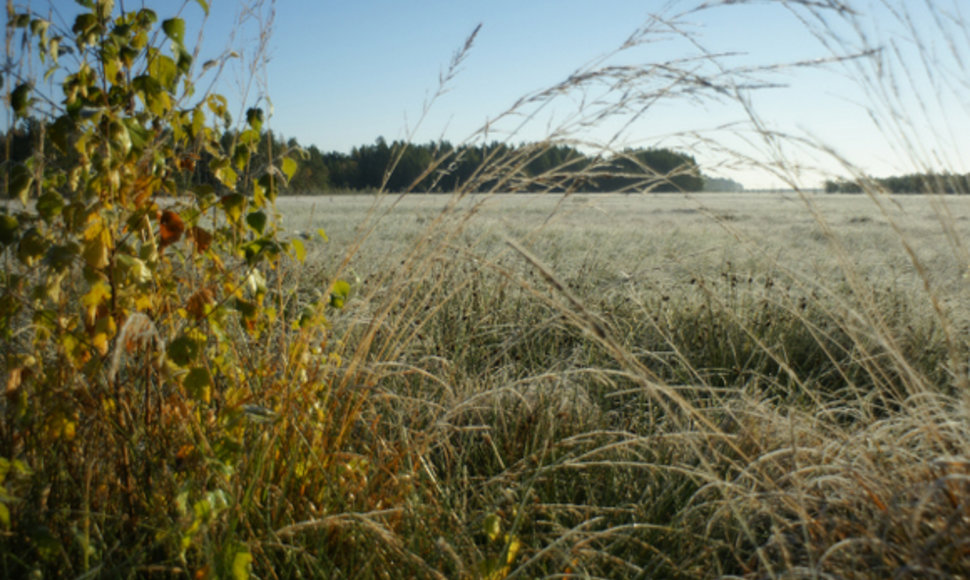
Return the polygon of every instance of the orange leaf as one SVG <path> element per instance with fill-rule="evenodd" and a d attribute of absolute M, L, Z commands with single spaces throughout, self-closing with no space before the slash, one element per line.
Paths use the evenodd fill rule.
<path fill-rule="evenodd" d="M 180 216 L 175 212 L 170 210 L 166 210 L 161 212 L 159 220 L 160 224 L 160 239 L 161 237 L 160 249 L 176 242 L 181 238 L 185 228 L 184 224 Z"/>
<path fill-rule="evenodd" d="M 200 157 L 197 155 L 189 154 L 182 157 L 179 161 L 179 168 L 183 170 L 191 172 L 195 170 L 196 161 Z"/>
<path fill-rule="evenodd" d="M 196 251 L 200 253 L 206 252 L 211 245 L 213 235 L 206 230 L 197 226 L 193 226 L 189 230 L 187 234 L 195 243 Z"/>

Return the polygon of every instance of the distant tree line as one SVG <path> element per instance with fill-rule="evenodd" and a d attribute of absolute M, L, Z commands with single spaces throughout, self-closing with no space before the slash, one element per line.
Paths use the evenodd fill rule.
<path fill-rule="evenodd" d="M 740 183 L 734 180 L 727 178 L 720 178 L 704 176 L 703 192 L 739 192 L 744 191 L 744 186 Z"/>
<path fill-rule="evenodd" d="M 446 141 L 419 144 L 396 141 L 389 144 L 379 137 L 374 144 L 354 147 L 349 154 L 337 152 L 324 153 L 312 145 L 305 150 L 305 157 L 289 188 L 296 193 L 384 190 L 388 191 L 449 192 L 474 184 L 473 190 L 535 191 L 563 192 L 567 191 L 606 192 L 644 190 L 659 191 L 701 191 L 704 183 L 695 158 L 669 149 L 628 149 L 605 160 L 587 155 L 575 148 L 561 145 L 524 144 L 516 146 L 495 142 L 488 144 L 455 146 Z"/>
<path fill-rule="evenodd" d="M 867 184 L 895 194 L 939 193 L 944 194 L 965 194 L 970 193 L 970 174 L 930 173 L 925 173 L 879 178 L 871 178 L 867 180 Z M 863 183 L 855 180 L 827 180 L 824 188 L 826 193 L 860 193 L 864 191 Z"/>
<path fill-rule="evenodd" d="M 258 152 L 249 163 L 265 163 L 284 152 L 298 150 L 297 158 L 301 158 L 297 171 L 280 193 L 301 194 L 371 191 L 449 192 L 468 187 L 481 191 L 622 192 L 645 191 L 665 192 L 682 191 L 696 192 L 704 189 L 705 181 L 693 156 L 667 149 L 628 149 L 605 158 L 586 154 L 571 146 L 528 143 L 515 146 L 498 142 L 476 145 L 453 145 L 447 141 L 419 144 L 396 141 L 388 143 L 381 137 L 372 144 L 355 147 L 348 153 L 322 151 L 314 145 L 304 148 L 294 139 L 284 140 L 269 130 L 261 135 Z M 40 123 L 28 119 L 5 133 L 0 141 L 0 160 L 23 161 L 42 144 Z M 209 168 L 210 155 L 203 149 L 192 162 L 193 174 L 182 186 L 205 184 L 221 187 Z M 223 147 L 231 149 L 239 136 L 229 129 L 222 136 Z M 48 163 L 71 163 L 71 159 L 47 159 Z"/>

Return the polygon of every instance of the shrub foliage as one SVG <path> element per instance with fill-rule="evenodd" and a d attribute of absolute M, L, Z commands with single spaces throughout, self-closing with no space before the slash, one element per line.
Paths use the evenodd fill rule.
<path fill-rule="evenodd" d="M 22 68 L 3 73 L 15 124 L 34 124 L 28 157 L 15 159 L 8 141 L 3 177 L 9 197 L 0 214 L 0 326 L 5 393 L 0 409 L 0 576 L 13 577 L 50 570 L 72 575 L 114 573 L 143 566 L 246 577 L 253 555 L 241 527 L 284 527 L 300 509 L 298 497 L 319 502 L 320 486 L 288 479 L 331 464 L 317 451 L 345 434 L 338 419 L 334 433 L 286 424 L 265 439 L 259 425 L 280 421 L 282 406 L 309 405 L 300 415 L 353 413 L 353 399 L 328 399 L 323 392 L 336 361 L 326 353 L 323 307 L 346 298 L 346 283 L 334 282 L 332 299 L 305 304 L 297 314 L 273 283 L 286 256 L 303 258 L 303 244 L 279 238 L 272 201 L 297 167 L 285 150 L 256 162 L 265 113 L 251 107 L 230 141 L 222 138 L 232 119 L 224 96 L 198 90 L 193 80 L 198 70 L 181 18 L 162 19 L 150 9 L 116 10 L 111 0 L 89 0 L 69 30 L 59 30 L 48 20 L 8 7 L 7 38 L 23 38 Z M 62 95 L 44 94 L 22 71 L 40 64 L 61 89 Z M 217 183 L 194 185 L 191 176 L 203 158 Z M 265 520 L 256 523 L 241 517 L 254 502 L 261 506 Z M 300 400 L 288 386 L 300 384 L 316 398 Z M 273 493 L 253 484 L 273 481 Z M 207 2 L 199 0 L 195 10 L 208 11 Z M 283 468 L 284 449 L 293 463 Z"/>

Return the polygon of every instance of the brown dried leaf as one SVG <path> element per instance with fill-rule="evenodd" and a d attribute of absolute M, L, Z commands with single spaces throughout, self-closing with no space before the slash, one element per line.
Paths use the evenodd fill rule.
<path fill-rule="evenodd" d="M 181 218 L 176 212 L 169 210 L 162 211 L 159 219 L 160 227 L 160 249 L 177 242 L 181 237 L 185 229 L 184 223 Z"/>
<path fill-rule="evenodd" d="M 203 319 L 206 315 L 206 305 L 210 304 L 214 302 L 214 297 L 212 291 L 206 288 L 198 291 L 190 296 L 186 304 L 186 310 L 191 316 L 197 320 Z"/>
<path fill-rule="evenodd" d="M 208 250 L 211 245 L 212 239 L 213 238 L 212 234 L 203 228 L 196 226 L 194 226 L 189 229 L 187 236 L 193 240 L 197 252 L 202 253 Z"/>

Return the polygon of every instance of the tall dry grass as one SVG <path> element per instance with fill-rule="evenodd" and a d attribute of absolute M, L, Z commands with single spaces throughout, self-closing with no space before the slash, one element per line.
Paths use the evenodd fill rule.
<path fill-rule="evenodd" d="M 961 284 L 946 281 L 922 257 L 889 196 L 830 144 L 775 129 L 752 105 L 758 78 L 784 68 L 732 69 L 697 42 L 695 55 L 676 62 L 630 67 L 597 62 L 550 89 L 525 97 L 510 109 L 527 122 L 562 94 L 600 90 L 603 98 L 551 132 L 548 143 L 581 143 L 609 154 L 622 136 L 589 144 L 576 129 L 618 115 L 648 116 L 663 99 L 708 99 L 734 103 L 747 119 L 735 129 L 759 149 L 732 149 L 703 132 L 685 134 L 699 150 L 717 149 L 735 163 L 769 170 L 798 192 L 834 265 L 829 277 L 817 277 L 802 264 L 779 262 L 759 240 L 712 213 L 756 267 L 693 276 L 681 287 L 659 296 L 645 287 L 605 293 L 598 273 L 552 267 L 530 247 L 556 215 L 496 250 L 478 253 L 482 239 L 462 235 L 476 208 L 448 209 L 436 216 L 397 268 L 367 283 L 376 293 L 361 302 L 383 307 L 360 322 L 368 355 L 380 361 L 375 413 L 384 419 L 382 438 L 413 450 L 415 475 L 432 490 L 419 511 L 442 524 L 418 523 L 409 538 L 427 537 L 448 575 L 644 577 L 949 577 L 966 573 L 966 346 Z M 842 3 L 779 2 L 812 31 L 827 51 L 818 61 L 789 66 L 843 66 L 858 80 L 868 114 L 915 171 L 945 171 L 953 136 L 932 121 L 932 103 L 944 104 L 951 115 L 949 96 L 962 90 L 966 24 L 956 9 L 931 2 L 917 9 L 902 3 L 881 2 L 873 9 L 890 12 L 894 37 L 876 38 L 865 7 Z M 899 287 L 884 283 L 856 260 L 840 229 L 807 192 L 795 152 L 808 150 L 864 183 L 874 216 L 887 222 L 897 242 L 883 251 L 899 253 L 911 273 Z M 685 38 L 683 22 L 701 11 L 736 9 L 733 2 L 705 2 L 647 23 L 620 50 L 669 34 Z M 963 272 L 968 264 L 960 227 L 944 199 L 922 191 L 949 243 L 948 272 Z M 481 178 L 455 194 L 458 201 L 499 176 L 495 191 L 515 190 L 530 149 L 485 165 Z M 537 180 L 555 184 L 562 177 L 553 170 Z M 664 177 L 647 174 L 642 189 Z"/>
<path fill-rule="evenodd" d="M 390 256 L 371 253 L 367 241 L 386 235 L 406 197 L 381 195 L 351 237 L 332 236 L 330 248 L 274 273 L 268 282 L 279 317 L 257 343 L 238 337 L 246 389 L 219 397 L 207 413 L 172 413 L 131 447 L 136 466 L 162 460 L 153 488 L 130 492 L 144 519 L 128 520 L 97 485 L 97 450 L 80 448 L 91 457 L 87 472 L 69 474 L 77 490 L 26 485 L 23 502 L 41 510 L 15 532 L 4 537 L 3 569 L 13 574 L 62 569 L 78 575 L 254 573 L 260 577 L 371 577 L 512 578 L 524 577 L 817 578 L 956 577 L 967 574 L 967 485 L 970 475 L 963 282 L 944 281 L 924 259 L 889 197 L 830 145 L 777 130 L 754 109 L 752 95 L 787 63 L 751 69 L 707 50 L 686 24 L 702 12 L 735 10 L 744 3 L 724 1 L 674 3 L 637 30 L 614 53 L 578 69 L 563 82 L 525 96 L 467 139 L 471 144 L 499 137 L 512 141 L 572 96 L 584 104 L 548 131 L 548 140 L 493 157 Z M 676 272 L 663 287 L 646 276 L 629 276 L 630 264 L 606 264 L 606 251 L 578 263 L 543 240 L 568 211 L 572 192 L 542 219 L 513 231 L 475 228 L 476 220 L 497 193 L 522 190 L 537 183 L 574 190 L 600 173 L 631 130 L 668 100 L 735 106 L 742 119 L 730 129 L 756 148 L 732 148 L 714 132 L 684 131 L 675 142 L 704 154 L 716 151 L 732 166 L 757 166 L 786 180 L 813 221 L 814 238 L 829 252 L 825 277 L 805 264 L 781 259 L 756 236 L 696 198 L 696 209 L 710 218 L 745 260 L 698 267 L 695 252 L 673 252 L 663 266 Z M 917 27 L 906 3 L 882 2 L 911 40 L 873 38 L 865 7 L 839 2 L 779 1 L 831 51 L 813 63 L 788 63 L 787 67 L 846 66 L 859 81 L 874 120 L 918 169 L 938 168 L 934 141 L 947 146 L 949 135 L 929 131 L 919 117 L 944 90 L 962 91 L 967 24 L 950 5 L 927 3 L 930 30 Z M 795 150 L 826 156 L 863 183 L 874 214 L 889 225 L 908 274 L 889 281 L 873 276 L 829 214 L 804 189 Z M 563 142 L 601 154 L 580 177 L 562 167 L 528 178 L 523 168 L 546 148 Z M 949 244 L 952 272 L 970 267 L 959 221 L 943 198 L 924 196 Z M 690 51 L 673 61 L 616 64 L 638 49 L 669 41 L 686 42 Z M 355 291 L 342 312 L 305 310 L 340 278 L 354 280 Z M 442 75 L 443 91 L 473 46 L 477 28 Z M 606 124 L 617 130 L 599 141 L 585 129 Z M 427 173 L 445 172 L 454 159 L 443 154 Z M 670 178 L 646 171 L 639 190 Z M 9 471 L 14 484 L 29 477 Z"/>

